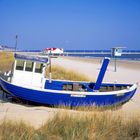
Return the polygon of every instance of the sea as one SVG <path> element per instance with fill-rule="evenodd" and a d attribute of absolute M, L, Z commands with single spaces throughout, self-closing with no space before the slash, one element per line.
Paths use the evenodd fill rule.
<path fill-rule="evenodd" d="M 99 58 L 105 57 L 109 57 L 114 58 L 113 54 L 112 56 L 112 51 L 110 50 L 65 50 L 64 53 L 64 55 L 68 56 L 81 57 L 85 57 L 90 58 L 95 57 L 93 58 L 97 57 L 95 58 L 101 57 Z M 136 61 L 140 61 L 140 50 L 123 50 L 121 56 L 116 56 L 116 59 L 129 60 Z"/>
<path fill-rule="evenodd" d="M 98 58 L 109 57 L 114 59 L 114 55 L 113 57 L 112 52 L 111 50 L 64 50 L 64 54 L 62 55 L 67 56 L 79 57 L 94 58 Z M 136 61 L 140 61 L 140 50 L 124 50 L 123 49 L 122 54 L 121 56 L 117 56 L 116 59 Z M 30 52 L 39 53 L 43 51 L 41 50 L 21 50 L 24 52 Z"/>

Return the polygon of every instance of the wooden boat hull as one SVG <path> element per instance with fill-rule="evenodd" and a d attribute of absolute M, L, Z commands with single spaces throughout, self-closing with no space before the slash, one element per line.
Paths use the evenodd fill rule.
<path fill-rule="evenodd" d="M 0 84 L 3 89 L 7 92 L 13 96 L 14 96 L 17 98 L 26 100 L 41 104 L 47 104 L 56 106 L 60 105 L 73 106 L 94 106 L 92 105 L 99 106 L 109 106 L 121 104 L 126 102 L 130 100 L 134 94 L 137 88 L 137 85 L 134 85 L 127 90 L 123 90 L 114 92 L 105 92 L 100 93 L 96 92 L 84 92 L 66 91 L 55 90 L 45 89 L 35 89 L 27 88 L 15 85 L 8 82 L 1 78 L 0 80 Z"/>

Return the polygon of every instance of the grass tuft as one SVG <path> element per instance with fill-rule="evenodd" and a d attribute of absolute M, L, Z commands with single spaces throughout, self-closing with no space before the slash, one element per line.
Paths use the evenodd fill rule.
<path fill-rule="evenodd" d="M 28 125 L 21 121 L 19 122 L 7 121 L 3 121 L 0 125 L 0 139 L 5 140 L 20 140 L 18 139 L 23 140 L 31 140 L 33 135 L 34 135 L 35 129 L 32 127 Z"/>
<path fill-rule="evenodd" d="M 71 70 L 68 70 L 60 66 L 56 65 L 52 65 L 52 79 L 58 79 L 65 80 L 80 81 L 91 81 L 84 75 Z M 49 69 L 47 69 L 46 73 L 46 77 L 49 77 Z"/>
<path fill-rule="evenodd" d="M 126 121 L 123 119 L 121 115 L 119 116 L 120 115 L 115 116 L 110 113 L 95 113 L 83 115 L 75 114 L 77 115 L 70 115 L 69 113 L 61 114 L 59 113 L 51 120 L 45 124 L 39 129 L 38 130 L 39 134 L 44 137 L 49 138 L 55 137 L 55 139 L 70 140 L 74 139 L 74 140 L 78 139 L 83 140 L 87 139 L 88 140 L 96 139 L 105 140 L 111 139 L 116 140 L 124 139 L 129 140 L 127 139 L 131 140 L 140 138 L 140 120 L 136 119 L 133 120 L 132 118 Z"/>
<path fill-rule="evenodd" d="M 13 53 L 9 52 L 0 52 L 0 71 L 3 72 L 10 70 L 11 70 L 12 65 L 14 61 Z"/>
<path fill-rule="evenodd" d="M 9 122 L 4 121 L 0 126 L 1 130 L 0 131 L 0 139 L 5 140 L 19 140 L 17 139 L 24 140 L 75 140 L 79 139 L 82 140 L 95 140 L 93 139 L 106 140 L 110 139 L 117 140 L 122 140 L 120 139 L 127 140 L 135 140 L 140 138 L 140 120 L 137 118 L 130 118 L 126 120 L 125 121 L 124 116 L 120 115 L 115 116 L 117 115 L 112 114 L 112 112 L 90 113 L 76 113 L 62 112 L 57 114 L 38 129 L 34 129 L 34 128 L 22 122 L 16 123 L 18 122 L 13 122 L 9 121 Z"/>

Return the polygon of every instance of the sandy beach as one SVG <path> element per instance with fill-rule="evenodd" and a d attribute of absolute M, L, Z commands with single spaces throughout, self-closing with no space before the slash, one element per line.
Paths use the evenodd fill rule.
<path fill-rule="evenodd" d="M 5 101 L 1 100 L 3 99 L 1 97 L 0 104 L 0 120 L 6 119 L 15 120 L 22 120 L 27 122 L 36 127 L 39 127 L 46 121 L 59 111 L 62 110 L 57 108 L 52 108 L 44 106 L 33 106 L 18 104 Z M 54 65 L 58 65 L 70 70 L 76 71 L 86 76 L 92 81 L 96 81 L 101 65 L 101 59 L 78 58 L 64 57 L 60 57 L 58 58 L 53 58 L 52 60 L 52 64 Z M 136 62 L 120 61 L 117 62 L 117 72 L 114 72 L 114 63 L 111 61 L 109 65 L 106 73 L 104 78 L 104 82 L 108 82 L 127 83 L 134 83 L 139 82 L 140 84 L 140 62 Z M 127 115 L 134 115 L 132 116 L 138 115 L 140 118 L 140 85 L 139 85 L 136 93 L 132 99 L 121 107 L 119 110 Z M 117 113 L 118 109 L 116 112 Z"/>

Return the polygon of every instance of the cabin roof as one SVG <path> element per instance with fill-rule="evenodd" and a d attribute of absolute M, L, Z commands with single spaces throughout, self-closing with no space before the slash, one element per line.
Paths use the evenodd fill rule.
<path fill-rule="evenodd" d="M 43 57 L 35 56 L 27 55 L 17 54 L 15 53 L 14 55 L 15 59 L 26 60 L 38 62 L 47 63 L 48 61 L 48 57 Z"/>
<path fill-rule="evenodd" d="M 61 50 L 63 50 L 63 48 L 46 48 L 43 50 L 50 51 L 55 51 L 56 49 Z"/>

